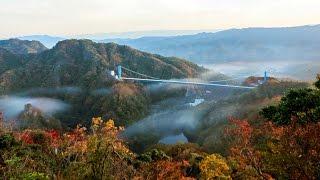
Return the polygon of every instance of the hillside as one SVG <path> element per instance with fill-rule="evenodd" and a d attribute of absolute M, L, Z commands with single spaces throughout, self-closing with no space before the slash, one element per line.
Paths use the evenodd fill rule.
<path fill-rule="evenodd" d="M 0 70 L 0 74 L 1 74 L 10 69 L 16 68 L 17 67 L 22 64 L 22 58 L 17 56 L 5 49 L 1 48 L 0 49 L 0 65 L 1 63 Z"/>
<path fill-rule="evenodd" d="M 36 97 L 45 97 L 58 99 L 70 104 L 72 108 L 68 110 L 68 113 L 62 114 L 57 118 L 67 126 L 73 126 L 79 123 L 87 123 L 92 116 L 101 116 L 105 118 L 113 118 L 118 120 L 116 124 L 123 125 L 127 125 L 144 117 L 149 112 L 150 96 L 144 86 L 122 82 L 118 82 L 108 75 L 110 70 L 114 70 L 115 65 L 119 64 L 130 69 L 152 76 L 166 79 L 196 77 L 206 70 L 198 66 L 185 60 L 174 58 L 170 58 L 138 51 L 127 46 L 122 46 L 112 43 L 107 44 L 95 43 L 89 40 L 66 40 L 60 42 L 53 48 L 44 52 L 30 56 L 26 56 L 23 64 L 15 66 L 7 66 L 0 75 L 0 95 L 13 94 Z M 5 62 L 16 62 L 15 56 L 8 54 Z M 122 75 L 127 76 L 126 71 Z"/>
<path fill-rule="evenodd" d="M 0 40 L 0 48 L 6 49 L 7 50 L 15 54 L 33 54 L 42 52 L 48 49 L 44 46 L 44 45 L 37 41 L 31 41 L 15 39 L 10 39 L 8 40 Z"/>
<path fill-rule="evenodd" d="M 234 29 L 227 30 L 214 33 L 202 33 L 195 35 L 164 37 L 147 37 L 136 39 L 112 39 L 104 40 L 104 42 L 116 42 L 116 43 L 128 45 L 141 50 L 166 56 L 174 56 L 189 59 L 196 63 L 216 63 L 233 61 L 246 60 L 319 60 L 320 58 L 319 52 L 320 46 L 320 25 L 315 26 L 306 26 L 282 28 L 256 28 Z"/>
<path fill-rule="evenodd" d="M 176 58 L 169 58 L 142 52 L 131 48 L 127 46 L 122 46 L 112 43 L 107 44 L 95 43 L 89 40 L 66 40 L 61 42 L 60 42 L 53 48 L 37 55 L 28 57 L 27 62 L 25 66 L 15 69 L 12 74 L 17 81 L 12 84 L 19 84 L 18 89 L 10 89 L 13 90 L 17 90 L 21 88 L 44 87 L 75 86 L 84 87 L 90 89 L 95 88 L 104 87 L 107 80 L 107 75 L 110 70 L 114 70 L 114 65 L 120 64 L 133 70 L 152 76 L 166 79 L 175 78 L 181 78 L 194 77 L 200 75 L 204 70 L 203 68 L 184 60 Z"/>

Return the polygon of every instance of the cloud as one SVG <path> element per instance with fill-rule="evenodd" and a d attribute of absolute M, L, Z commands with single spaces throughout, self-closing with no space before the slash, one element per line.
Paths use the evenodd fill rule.
<path fill-rule="evenodd" d="M 254 26 L 287 26 L 319 23 L 320 15 L 318 8 L 320 5 L 320 1 L 316 0 L 300 1 L 302 0 L 263 0 L 259 1 L 247 0 L 226 0 L 224 1 L 212 0 L 116 0 L 29 0 L 1 0 L 0 7 L 1 36 L 10 36 L 32 34 L 49 34 L 53 35 L 72 34 L 83 34 L 103 32 L 118 32 L 143 30 L 184 29 L 219 29 L 235 27 Z"/>
<path fill-rule="evenodd" d="M 6 119 L 10 119 L 15 118 L 23 111 L 26 104 L 30 104 L 34 107 L 41 110 L 45 115 L 49 115 L 50 116 L 54 114 L 55 113 L 63 111 L 69 108 L 69 105 L 60 100 L 49 98 L 38 98 L 24 97 L 6 96 L 2 96 L 4 97 L 0 97 L 0 111 L 4 113 L 5 120 Z"/>

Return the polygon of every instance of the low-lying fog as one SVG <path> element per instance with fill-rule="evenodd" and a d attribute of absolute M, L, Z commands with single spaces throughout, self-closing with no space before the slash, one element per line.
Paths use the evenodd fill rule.
<path fill-rule="evenodd" d="M 299 80 L 314 80 L 320 68 L 320 62 L 310 61 L 267 61 L 263 62 L 263 61 L 259 62 L 247 61 L 236 61 L 232 62 L 215 64 L 203 64 L 203 66 L 212 70 L 218 72 L 231 76 L 263 76 L 264 71 L 267 71 L 272 77 L 281 78 L 287 78 Z"/>
<path fill-rule="evenodd" d="M 179 98 L 173 98 L 173 101 L 167 100 L 163 101 L 164 105 L 158 104 L 153 105 L 150 111 L 151 114 L 138 122 L 128 127 L 125 132 L 125 135 L 130 136 L 144 132 L 152 131 L 161 135 L 163 139 L 160 140 L 161 143 L 172 143 L 176 141 L 186 142 L 185 137 L 181 134 L 183 130 L 195 128 L 202 114 L 192 107 L 188 107 L 187 99 L 191 100 L 190 97 L 181 97 Z M 243 77 L 242 80 L 249 76 L 263 76 L 265 71 L 269 72 L 269 76 L 280 78 L 289 78 L 299 80 L 314 80 L 320 68 L 320 62 L 277 61 L 261 62 L 254 62 L 236 61 L 238 62 L 233 62 L 217 64 L 203 64 L 203 66 L 214 71 L 214 72 L 221 73 L 233 78 L 236 77 Z M 81 89 L 74 87 L 62 87 L 64 88 L 48 89 L 32 89 L 16 95 L 17 96 L 0 96 L 0 111 L 5 111 L 5 118 L 9 119 L 16 117 L 24 110 L 24 106 L 29 103 L 41 110 L 44 114 L 49 115 L 68 109 L 69 105 L 57 99 L 43 98 L 37 98 L 27 97 L 31 94 L 39 94 L 43 93 L 51 95 L 54 94 L 78 94 L 82 92 Z M 150 84 L 146 87 L 150 93 L 158 93 L 162 91 L 175 90 L 185 87 L 184 85 L 166 84 Z M 212 88 L 212 96 L 218 96 L 209 100 L 219 100 L 219 97 L 226 96 L 230 93 L 228 89 L 218 88 Z M 91 92 L 92 95 L 101 96 L 110 95 L 112 89 L 98 89 Z M 194 100 L 199 95 L 196 95 L 192 100 Z M 159 108 L 163 106 L 167 108 Z"/>
<path fill-rule="evenodd" d="M 40 110 L 45 115 L 51 116 L 52 115 L 57 112 L 63 111 L 68 109 L 69 105 L 59 100 L 50 98 L 39 98 L 27 97 L 7 96 L 0 96 L 0 112 L 4 112 L 4 118 L 10 120 L 14 118 L 17 118 L 21 112 L 23 112 L 24 109 L 26 104 L 30 104 L 34 107 Z"/>
<path fill-rule="evenodd" d="M 255 62 L 236 61 L 238 62 L 233 62 L 217 64 L 203 64 L 203 66 L 217 73 L 221 73 L 230 77 L 242 77 L 238 78 L 242 80 L 250 76 L 264 76 L 264 72 L 267 71 L 269 76 L 277 78 L 286 78 L 305 81 L 314 80 L 320 68 L 320 62 L 315 62 L 283 61 Z M 156 132 L 162 135 L 162 139 L 159 141 L 160 143 L 171 144 L 179 141 L 186 142 L 185 137 L 182 133 L 184 129 L 188 129 L 196 127 L 201 115 L 198 111 L 196 114 L 193 108 L 175 109 L 179 104 L 177 99 L 176 104 L 171 104 L 171 109 L 154 111 L 151 115 L 147 117 L 127 128 L 125 134 L 128 136 L 150 131 L 152 132 Z M 224 109 L 219 109 L 217 115 L 222 114 Z M 224 88 L 225 95 L 228 96 L 227 90 Z M 184 102 L 180 100 L 180 104 L 181 106 Z M 156 86 L 156 89 L 160 88 Z M 216 88 L 217 91 L 220 88 Z M 218 92 L 214 92 L 215 95 Z M 230 112 L 230 109 L 226 110 Z"/>

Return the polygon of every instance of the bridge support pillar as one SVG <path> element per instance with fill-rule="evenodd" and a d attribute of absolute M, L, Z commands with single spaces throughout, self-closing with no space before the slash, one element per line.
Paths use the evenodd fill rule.
<path fill-rule="evenodd" d="M 123 78 L 122 77 L 122 69 L 121 65 L 118 65 L 117 68 L 117 74 L 119 79 Z"/>
<path fill-rule="evenodd" d="M 265 71 L 264 74 L 264 83 L 266 83 L 268 79 L 267 75 L 267 71 Z"/>

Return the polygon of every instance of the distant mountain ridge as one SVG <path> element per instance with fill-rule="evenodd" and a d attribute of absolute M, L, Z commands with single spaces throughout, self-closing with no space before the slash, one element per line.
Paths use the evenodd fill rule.
<path fill-rule="evenodd" d="M 214 33 L 202 33 L 194 35 L 163 37 L 147 37 L 135 39 L 107 39 L 102 42 L 114 42 L 120 44 L 128 45 L 134 48 L 152 53 L 160 54 L 166 56 L 173 56 L 188 59 L 196 63 L 217 63 L 242 60 L 246 61 L 251 60 L 320 60 L 320 30 L 320 25 L 313 26 L 306 26 L 279 28 L 256 28 L 234 29 L 227 30 Z"/>
<path fill-rule="evenodd" d="M 89 39 L 97 42 L 105 39 L 128 38 L 154 37 L 155 36 L 164 37 L 182 35 L 187 35 L 196 34 L 202 32 L 216 32 L 220 30 L 154 30 L 152 31 L 136 31 L 113 33 L 104 33 L 84 34 L 78 35 L 64 36 L 58 37 L 60 36 L 40 35 L 33 35 L 16 37 L 17 39 L 33 41 L 32 40 L 38 41 L 45 45 L 47 48 L 51 48 L 57 44 L 60 41 L 68 39 Z"/>
<path fill-rule="evenodd" d="M 81 35 L 71 36 L 72 38 L 81 39 L 89 39 L 99 41 L 99 40 L 110 39 L 124 39 L 128 38 L 133 39 L 144 37 L 168 37 L 173 36 L 188 35 L 192 35 L 204 32 L 217 32 L 221 30 L 215 29 L 216 30 L 210 29 L 212 30 L 158 30 L 142 31 L 138 31 L 120 32 L 116 33 L 116 32 L 107 33 L 103 33 L 87 34 Z"/>
<path fill-rule="evenodd" d="M 0 48 L 6 49 L 12 53 L 17 54 L 34 54 L 42 52 L 48 49 L 40 42 L 38 41 L 32 41 L 16 39 L 10 39 L 8 40 L 0 40 Z"/>
<path fill-rule="evenodd" d="M 55 46 L 57 42 L 61 41 L 66 39 L 67 38 L 53 36 L 45 35 L 32 35 L 28 36 L 25 36 L 17 37 L 18 39 L 25 40 L 33 41 L 33 40 L 41 42 L 42 44 L 48 48 L 51 48 Z"/>
<path fill-rule="evenodd" d="M 320 49 L 320 25 L 312 26 L 283 27 L 275 28 L 255 28 L 233 29 L 209 33 L 202 33 L 190 35 L 168 36 L 156 36 L 159 31 L 150 31 L 147 36 L 135 39 L 127 38 L 116 38 L 101 40 L 98 38 L 107 37 L 135 37 L 140 34 L 131 33 L 105 34 L 91 34 L 74 37 L 78 38 L 88 38 L 98 42 L 113 42 L 118 44 L 127 45 L 142 51 L 158 54 L 165 56 L 173 56 L 190 60 L 195 63 L 202 64 L 208 64 L 221 63 L 233 61 L 289 61 L 294 60 L 301 61 L 316 61 L 320 60 L 320 55 L 318 52 Z M 54 45 L 65 38 L 61 37 L 55 37 L 43 35 L 33 36 L 21 37 L 21 39 L 38 40 L 50 47 Z M 174 32 L 166 32 L 170 34 Z"/>

